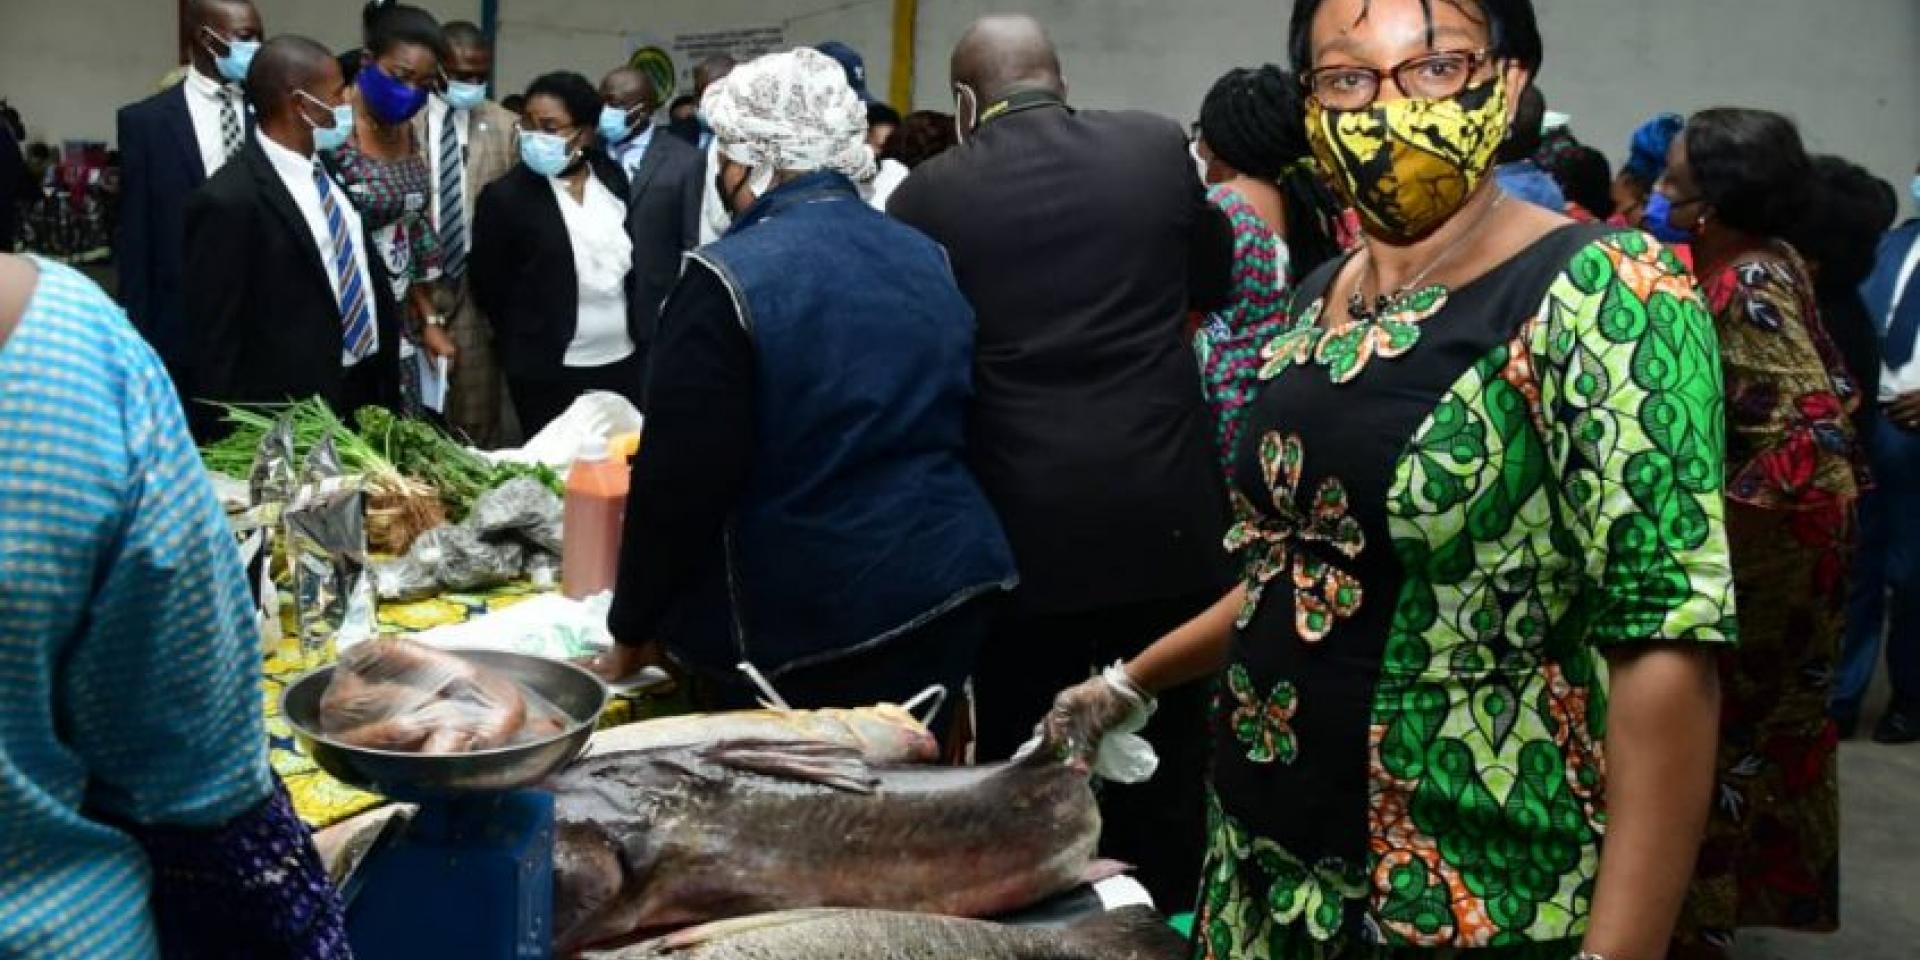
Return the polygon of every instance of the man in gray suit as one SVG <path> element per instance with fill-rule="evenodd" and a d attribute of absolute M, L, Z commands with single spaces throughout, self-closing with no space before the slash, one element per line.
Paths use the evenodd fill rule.
<path fill-rule="evenodd" d="M 661 105 L 654 83 L 644 72 L 622 67 L 607 75 L 598 88 L 606 108 L 599 128 L 607 152 L 624 171 L 630 183 L 628 229 L 633 242 L 633 260 L 629 296 L 638 313 L 641 331 L 648 343 L 639 345 L 644 353 L 650 346 L 661 306 L 678 279 L 683 253 L 697 246 L 706 163 L 698 150 L 656 128 L 651 119 Z"/>
<path fill-rule="evenodd" d="M 435 306 L 446 318 L 458 351 L 453 363 L 445 412 L 447 421 L 486 449 L 517 445 L 521 438 L 495 350 L 491 324 L 473 300 L 465 268 L 477 198 L 486 186 L 507 173 L 516 164 L 515 115 L 485 96 L 494 61 L 492 44 L 475 24 L 455 21 L 442 28 L 452 55 L 443 66 L 446 85 L 413 120 L 414 133 L 434 180 L 429 209 L 441 239 L 445 277 L 435 289 Z"/>

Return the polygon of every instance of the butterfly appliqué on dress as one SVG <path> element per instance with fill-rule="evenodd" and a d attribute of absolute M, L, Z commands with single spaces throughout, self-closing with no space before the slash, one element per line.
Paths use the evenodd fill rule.
<path fill-rule="evenodd" d="M 1236 664 L 1227 673 L 1228 690 L 1237 703 L 1230 720 L 1236 739 L 1246 748 L 1248 760 L 1255 763 L 1292 763 L 1298 758 L 1298 746 L 1291 722 L 1298 708 L 1297 690 L 1291 682 L 1282 680 L 1275 685 L 1263 701 L 1250 675 L 1244 666 Z"/>
<path fill-rule="evenodd" d="M 1420 341 L 1423 322 L 1442 311 L 1450 298 L 1448 289 L 1435 284 L 1397 297 L 1385 306 L 1376 317 L 1348 320 L 1324 329 L 1318 324 L 1325 311 L 1325 299 L 1314 301 L 1294 326 L 1268 342 L 1262 351 L 1261 380 L 1271 379 L 1290 366 L 1312 361 L 1326 368 L 1333 384 L 1346 384 L 1358 376 L 1373 358 L 1394 359 L 1406 354 Z"/>
<path fill-rule="evenodd" d="M 1358 521 L 1349 515 L 1349 496 L 1338 478 L 1327 477 L 1320 484 L 1307 510 L 1297 502 L 1305 452 L 1299 437 L 1269 431 L 1259 442 L 1258 454 L 1264 482 L 1270 494 L 1273 513 L 1262 513 L 1236 489 L 1233 495 L 1236 518 L 1224 541 L 1229 553 L 1247 555 L 1245 574 L 1247 596 L 1236 623 L 1244 629 L 1253 619 L 1269 582 L 1282 573 L 1289 573 L 1295 597 L 1296 634 L 1310 643 L 1324 639 L 1338 620 L 1352 615 L 1361 605 L 1362 591 L 1359 580 L 1336 566 L 1297 549 L 1302 542 L 1323 542 L 1348 559 L 1357 557 L 1365 547 L 1365 535 Z"/>

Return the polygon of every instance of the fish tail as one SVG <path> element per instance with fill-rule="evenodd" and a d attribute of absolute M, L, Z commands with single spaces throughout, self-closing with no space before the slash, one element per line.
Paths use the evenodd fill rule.
<path fill-rule="evenodd" d="M 1164 917 L 1150 907 L 1134 906 L 1108 912 L 1073 925 L 1063 933 L 1061 943 L 1065 955 L 1076 960 L 1184 960 L 1188 952 L 1187 941 L 1168 925 Z"/>

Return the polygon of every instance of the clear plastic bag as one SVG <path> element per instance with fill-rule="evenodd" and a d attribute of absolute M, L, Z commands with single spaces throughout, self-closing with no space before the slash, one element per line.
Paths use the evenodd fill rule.
<path fill-rule="evenodd" d="M 512 581 L 520 576 L 525 563 L 527 551 L 519 542 L 509 539 L 490 543 L 467 525 L 448 525 L 431 530 L 417 538 L 405 556 L 395 561 L 376 565 L 374 573 L 376 591 L 382 601 L 419 599 L 443 591 L 465 591 L 489 588 Z"/>
<path fill-rule="evenodd" d="M 478 498 L 467 523 L 481 537 L 491 541 L 512 537 L 557 556 L 561 553 L 564 504 L 560 498 L 538 480 L 530 477 L 517 477 Z"/>
<path fill-rule="evenodd" d="M 498 748 L 558 736 L 568 726 L 566 715 L 533 690 L 516 681 L 455 655 L 399 638 L 386 638 L 362 644 L 343 653 L 320 703 L 320 721 L 323 732 L 346 743 L 373 749 L 434 754 L 461 753 Z"/>
<path fill-rule="evenodd" d="M 368 565 L 360 478 L 343 475 L 330 438 L 317 444 L 309 455 L 301 486 L 294 491 L 283 516 L 286 558 L 290 566 L 301 649 L 309 657 L 321 657 L 330 645 L 343 649 L 374 635 L 376 606 Z"/>

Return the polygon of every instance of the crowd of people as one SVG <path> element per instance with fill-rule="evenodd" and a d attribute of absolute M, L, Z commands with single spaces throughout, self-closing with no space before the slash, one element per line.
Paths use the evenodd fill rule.
<path fill-rule="evenodd" d="M 937 725 L 986 761 L 1014 755 L 1051 711 L 1099 732 L 1143 730 L 1160 759 L 1153 778 L 1102 789 L 1103 853 L 1132 865 L 1163 908 L 1193 908 L 1196 958 L 1726 958 L 1741 928 L 1839 926 L 1838 740 L 1854 736 L 1883 647 L 1895 698 L 1871 733 L 1884 744 L 1920 741 L 1920 223 L 1896 228 L 1896 190 L 1842 157 L 1811 156 L 1789 118 L 1745 106 L 1654 116 L 1634 132 L 1617 173 L 1536 83 L 1547 52 L 1531 0 L 1297 0 L 1281 65 L 1225 71 L 1186 127 L 1146 112 L 1077 110 L 1044 25 L 1016 14 L 979 19 L 951 51 L 952 113 L 900 112 L 872 98 L 859 52 L 836 43 L 696 66 L 693 95 L 665 104 L 645 71 L 552 72 L 494 103 L 492 41 L 476 27 L 376 0 L 350 53 L 269 31 L 249 0 L 190 0 L 191 62 L 179 84 L 121 111 L 120 305 L 63 266 L 0 255 L 0 521 L 26 538 L 0 552 L 0 691 L 0 861 L 34 865 L 0 880 L 0 954 L 345 956 L 339 907 L 265 763 L 245 583 L 186 436 L 218 434 L 217 405 L 309 398 L 442 420 L 481 447 L 514 445 L 591 391 L 613 391 L 644 410 L 603 677 L 668 665 L 707 709 L 750 706 L 769 682 L 796 708 L 904 701 L 932 683 L 972 694 Z"/>

